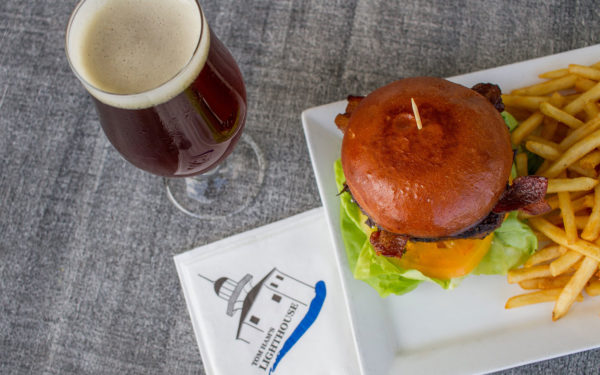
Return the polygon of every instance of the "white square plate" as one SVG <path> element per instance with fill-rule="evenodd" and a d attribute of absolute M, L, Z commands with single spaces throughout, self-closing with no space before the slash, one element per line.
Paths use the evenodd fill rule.
<path fill-rule="evenodd" d="M 555 323 L 551 319 L 552 304 L 542 304 L 510 310 L 504 310 L 505 301 L 511 296 L 522 292 L 518 286 L 507 284 L 505 276 L 469 276 L 455 290 L 445 291 L 435 284 L 423 283 L 414 291 L 404 296 L 393 296 L 383 299 L 365 283 L 355 280 L 347 267 L 346 256 L 339 229 L 339 202 L 333 174 L 333 162 L 339 158 L 342 136 L 334 124 L 336 114 L 344 112 L 346 100 L 304 110 L 302 120 L 316 179 L 327 217 L 346 296 L 363 374 L 418 374 L 434 374 L 479 373 L 494 371 L 598 347 L 600 346 L 600 302 L 594 298 L 574 305 L 568 315 Z M 504 92 L 537 82 L 536 76 L 541 72 L 566 67 L 569 63 L 590 64 L 600 61 L 600 44 L 590 47 L 450 78 L 450 80 L 470 87 L 479 82 L 491 82 L 499 84 Z"/>

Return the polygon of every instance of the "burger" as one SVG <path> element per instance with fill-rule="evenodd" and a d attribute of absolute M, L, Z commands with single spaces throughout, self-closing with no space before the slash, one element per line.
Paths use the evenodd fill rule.
<path fill-rule="evenodd" d="M 383 295 L 394 293 L 401 294 L 413 289 L 422 280 L 431 280 L 447 288 L 455 286 L 460 279 L 470 273 L 505 273 L 511 268 L 523 262 L 537 247 L 537 239 L 527 225 L 518 219 L 516 211 L 521 210 L 531 214 L 540 214 L 550 209 L 544 198 L 548 180 L 538 176 L 516 177 L 513 172 L 514 151 L 510 141 L 509 126 L 514 126 L 517 121 L 504 111 L 499 86 L 487 83 L 468 88 L 443 79 L 431 77 L 414 77 L 393 82 L 374 91 L 365 97 L 350 96 L 345 113 L 338 115 L 334 121 L 344 134 L 340 159 L 336 164 L 336 175 L 342 203 L 342 230 L 350 264 L 355 276 L 368 282 Z"/>

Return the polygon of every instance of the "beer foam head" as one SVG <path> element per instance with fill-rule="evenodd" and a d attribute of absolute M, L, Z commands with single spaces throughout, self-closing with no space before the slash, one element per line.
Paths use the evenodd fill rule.
<path fill-rule="evenodd" d="M 71 18 L 67 32 L 66 49 L 71 66 L 88 91 L 99 100 L 112 106 L 130 109 L 144 108 L 165 102 L 181 92 L 192 83 L 206 62 L 210 42 L 208 25 L 196 0 L 85 0 L 78 5 Z"/>

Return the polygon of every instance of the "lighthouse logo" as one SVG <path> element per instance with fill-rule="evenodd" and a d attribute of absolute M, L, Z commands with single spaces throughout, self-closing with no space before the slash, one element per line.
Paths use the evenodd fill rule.
<path fill-rule="evenodd" d="M 198 275 L 213 284 L 215 294 L 226 302 L 225 315 L 240 320 L 235 335 L 235 339 L 256 347 L 256 353 L 250 365 L 270 374 L 274 372 L 283 359 L 293 348 L 312 325 L 318 317 L 326 297 L 326 287 L 324 281 L 317 281 L 314 285 L 304 282 L 274 268 L 261 279 L 255 283 L 251 274 L 247 274 L 237 281 L 227 277 L 223 277 L 213 280 L 204 275 Z"/>

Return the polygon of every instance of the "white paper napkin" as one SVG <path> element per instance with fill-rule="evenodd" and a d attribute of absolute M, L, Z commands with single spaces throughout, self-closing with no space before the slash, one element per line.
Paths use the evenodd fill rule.
<path fill-rule="evenodd" d="M 358 356 L 344 298 L 322 207 L 290 218 L 225 239 L 178 255 L 174 258 L 205 368 L 208 374 L 338 374 L 350 375 L 359 373 Z"/>

